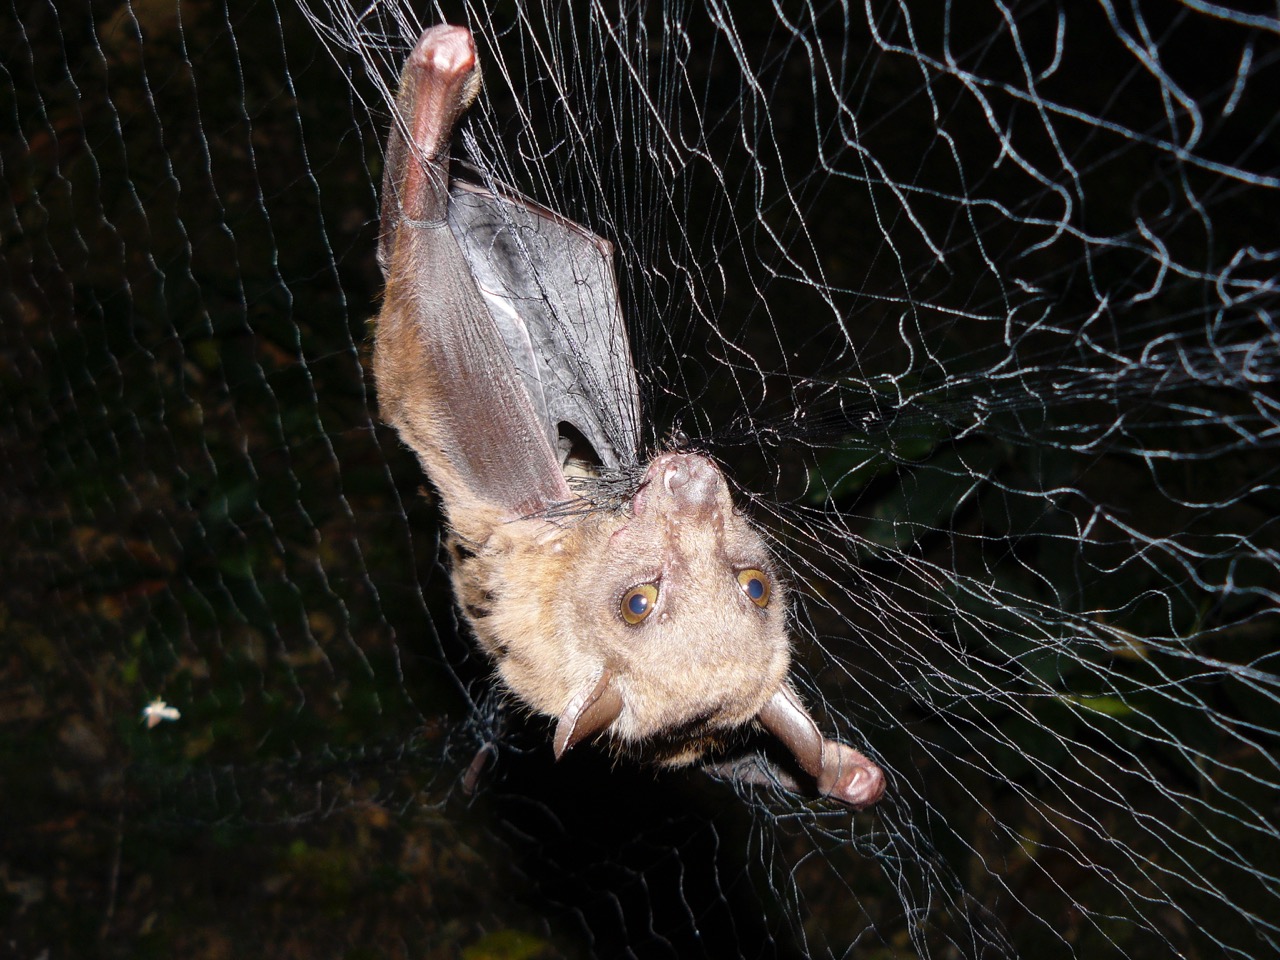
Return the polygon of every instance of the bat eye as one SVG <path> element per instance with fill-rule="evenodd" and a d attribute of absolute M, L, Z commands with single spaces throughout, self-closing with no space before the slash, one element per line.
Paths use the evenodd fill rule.
<path fill-rule="evenodd" d="M 759 607 L 763 608 L 767 606 L 770 596 L 770 587 L 767 575 L 759 569 L 747 569 L 738 573 L 737 578 L 740 586 L 748 598 Z"/>
<path fill-rule="evenodd" d="M 633 625 L 638 624 L 650 615 L 655 605 L 659 594 L 657 585 L 651 583 L 636 586 L 627 591 L 623 596 L 620 607 L 620 613 L 626 623 Z"/>

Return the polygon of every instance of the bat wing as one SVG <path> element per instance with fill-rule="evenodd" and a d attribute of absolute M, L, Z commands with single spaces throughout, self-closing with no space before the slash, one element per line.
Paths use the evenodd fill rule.
<path fill-rule="evenodd" d="M 548 441 L 562 465 L 571 454 L 579 458 L 578 438 L 588 442 L 600 466 L 611 469 L 635 466 L 639 439 L 639 394 L 620 305 L 611 244 L 582 227 L 504 188 L 491 189 L 455 179 L 450 186 L 448 222 L 496 327 L 501 334 Z"/>
<path fill-rule="evenodd" d="M 463 535 L 481 536 L 494 511 L 511 520 L 572 498 L 566 480 L 504 341 L 448 223 L 448 147 L 453 128 L 479 89 L 479 73 L 472 36 L 465 28 L 440 25 L 425 31 L 406 62 L 397 99 L 398 117 L 389 140 L 382 209 L 383 234 L 378 255 L 388 284 L 376 325 L 373 363 L 382 415 L 417 454 L 439 490 L 456 531 L 469 516 Z"/>

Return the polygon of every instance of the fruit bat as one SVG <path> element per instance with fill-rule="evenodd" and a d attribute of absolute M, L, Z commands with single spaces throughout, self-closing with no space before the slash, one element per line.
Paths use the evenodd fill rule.
<path fill-rule="evenodd" d="M 807 788 L 858 809 L 874 804 L 885 790 L 882 770 L 850 746 L 824 738 L 790 683 L 786 588 L 760 535 L 733 504 L 725 479 L 715 462 L 695 452 L 667 451 L 639 464 L 640 398 L 613 271 L 612 245 L 579 225 L 508 190 L 450 178 L 451 131 L 479 92 L 480 76 L 473 38 L 466 28 L 443 25 L 425 30 L 404 66 L 386 156 L 378 258 L 387 286 L 375 324 L 373 365 L 382 416 L 416 454 L 440 496 L 447 520 L 451 573 L 458 605 L 507 689 L 532 711 L 554 718 L 554 756 L 598 734 L 622 750 L 671 767 L 700 761 L 712 774 Z M 760 757 L 724 760 L 735 730 L 755 723 L 774 735 L 812 783 L 799 782 Z"/>

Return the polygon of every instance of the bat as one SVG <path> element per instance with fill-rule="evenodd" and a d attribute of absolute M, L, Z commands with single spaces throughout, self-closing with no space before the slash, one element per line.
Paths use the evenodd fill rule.
<path fill-rule="evenodd" d="M 441 25 L 425 30 L 404 65 L 386 155 L 378 258 L 385 280 L 384 302 L 374 322 L 373 366 L 381 415 L 415 453 L 440 496 L 447 522 L 452 581 L 460 610 L 507 690 L 530 710 L 554 719 L 554 756 L 598 735 L 621 751 L 670 767 L 700 762 L 713 775 L 806 789 L 859 809 L 877 802 L 886 787 L 882 769 L 849 745 L 825 738 L 789 682 L 788 593 L 762 537 L 735 507 L 720 467 L 701 453 L 669 449 L 640 464 L 640 403 L 609 241 L 505 188 L 451 179 L 449 145 L 454 128 L 479 93 L 480 73 L 473 37 L 464 27 Z M 737 731 L 754 724 L 775 736 L 810 782 L 802 782 L 759 756 L 724 760 Z M 632 478 L 622 494 L 606 495 L 618 477 Z"/>

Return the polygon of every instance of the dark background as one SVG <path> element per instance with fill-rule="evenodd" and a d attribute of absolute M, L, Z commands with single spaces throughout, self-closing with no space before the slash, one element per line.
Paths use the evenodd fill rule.
<path fill-rule="evenodd" d="M 676 426 L 725 461 L 761 523 L 778 539 L 799 589 L 797 669 L 826 726 L 856 732 L 892 773 L 891 798 L 865 815 L 613 761 L 597 750 L 551 764 L 546 722 L 507 708 L 458 625 L 441 562 L 439 513 L 415 461 L 379 421 L 365 361 L 381 283 L 373 257 L 389 84 L 412 36 L 385 11 L 355 52 L 326 35 L 340 8 L 147 2 L 125 5 L 54 4 L 0 14 L 5 68 L 0 491 L 0 952 L 25 957 L 1044 956 L 1266 956 L 1276 937 L 1276 786 L 1274 329 L 1276 200 L 1275 21 L 1231 23 L 1156 4 L 1122 12 L 1032 4 L 1019 11 L 1023 55 L 1044 66 L 1066 21 L 1060 69 L 1038 89 L 1083 113 L 1056 118 L 1066 147 L 1042 136 L 1037 105 L 1000 94 L 1026 72 L 994 9 L 913 10 L 914 59 L 889 56 L 860 11 L 759 8 L 726 28 L 710 4 L 602 11 L 583 4 L 473 12 L 488 84 L 464 148 L 517 186 L 615 241 L 654 447 Z M 979 78 L 1005 137 L 1034 172 L 1071 157 L 1075 210 L 1001 151 L 960 75 Z M 1167 74 L 1136 69 L 1119 37 L 1153 35 Z M 1157 108 L 1171 89 L 1204 109 L 1200 134 Z M 1245 48 L 1257 71 L 1230 117 L 1220 118 Z M 1256 276 L 1253 297 L 1224 308 L 1218 282 Z M 159 696 L 182 716 L 148 729 L 140 712 Z M 905 20 L 888 6 L 871 18 L 896 43 Z M 1095 506 L 1125 518 L 1081 531 Z M 670 22 L 682 24 L 689 46 L 670 56 Z M 920 71 L 951 50 L 964 70 Z M 980 399 L 995 414 L 965 435 Z"/>

